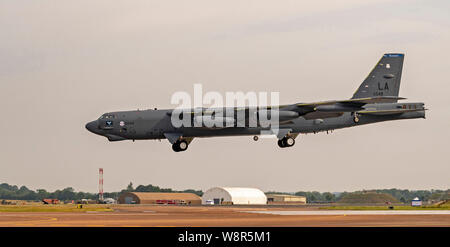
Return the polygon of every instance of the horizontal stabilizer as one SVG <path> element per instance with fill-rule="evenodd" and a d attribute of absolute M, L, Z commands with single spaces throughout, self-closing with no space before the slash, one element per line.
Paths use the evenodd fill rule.
<path fill-rule="evenodd" d="M 358 114 L 375 115 L 390 115 L 401 114 L 407 112 L 409 112 L 424 111 L 428 109 L 393 109 L 391 110 L 368 110 L 358 111 Z"/>

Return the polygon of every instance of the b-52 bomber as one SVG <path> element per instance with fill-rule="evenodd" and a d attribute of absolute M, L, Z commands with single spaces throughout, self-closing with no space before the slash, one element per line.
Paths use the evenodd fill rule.
<path fill-rule="evenodd" d="M 212 109 L 196 108 L 187 109 L 181 112 L 174 109 L 159 109 L 110 112 L 103 114 L 99 119 L 86 123 L 86 128 L 91 132 L 105 137 L 110 141 L 160 139 L 167 139 L 175 152 L 185 151 L 194 138 L 229 136 L 253 136 L 255 142 L 262 133 L 273 133 L 278 138 L 278 146 L 282 148 L 291 147 L 295 144 L 295 139 L 299 134 L 314 133 L 386 121 L 406 119 L 425 118 L 425 108 L 424 103 L 397 103 L 406 98 L 398 97 L 404 58 L 404 54 L 396 53 L 386 53 L 381 58 L 350 99 L 324 101 L 309 103 L 299 103 L 267 107 L 265 116 L 277 116 L 276 128 L 262 124 L 262 110 L 248 107 L 228 107 Z M 174 119 L 190 121 L 191 125 L 180 125 L 174 123 Z M 219 126 L 211 123 L 211 122 L 224 124 Z M 250 125 L 252 121 L 256 121 L 256 125 Z M 175 113 L 180 116 L 174 118 Z M 246 114 L 238 114 L 242 111 Z M 243 119 L 237 116 L 245 116 Z M 271 115 L 266 113 L 272 111 Z M 217 113 L 227 113 L 226 115 Z"/>

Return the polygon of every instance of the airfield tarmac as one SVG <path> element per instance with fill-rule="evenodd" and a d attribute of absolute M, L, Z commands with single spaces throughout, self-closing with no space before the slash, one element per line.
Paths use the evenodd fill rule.
<path fill-rule="evenodd" d="M 346 211 L 320 210 L 316 208 L 294 207 L 272 207 L 268 208 L 262 207 L 223 207 L 201 206 L 167 206 L 145 205 L 121 206 L 112 206 L 115 212 L 8 212 L 0 212 L 0 226 L 5 227 L 137 227 L 146 227 L 227 226 L 264 226 L 268 227 L 285 226 L 328 227 L 346 226 L 369 227 L 387 226 L 394 227 L 425 226 L 450 226 L 450 210 L 412 210 L 402 211 L 398 210 L 390 211 Z"/>

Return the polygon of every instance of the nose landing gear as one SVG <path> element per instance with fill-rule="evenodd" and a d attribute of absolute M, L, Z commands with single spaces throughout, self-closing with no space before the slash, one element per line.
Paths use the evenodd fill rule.
<path fill-rule="evenodd" d="M 176 142 L 172 144 L 172 147 L 173 151 L 178 152 L 184 151 L 187 150 L 188 146 L 188 142 L 185 140 L 180 140 L 176 141 Z"/>

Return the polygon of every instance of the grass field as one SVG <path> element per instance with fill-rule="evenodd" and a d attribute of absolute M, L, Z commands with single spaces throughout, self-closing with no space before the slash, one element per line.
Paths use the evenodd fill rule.
<path fill-rule="evenodd" d="M 104 205 L 82 205 L 82 208 L 77 208 L 77 205 L 73 204 L 63 204 L 59 205 L 0 205 L 0 212 L 83 212 L 92 211 L 107 212 L 114 210 Z"/>

